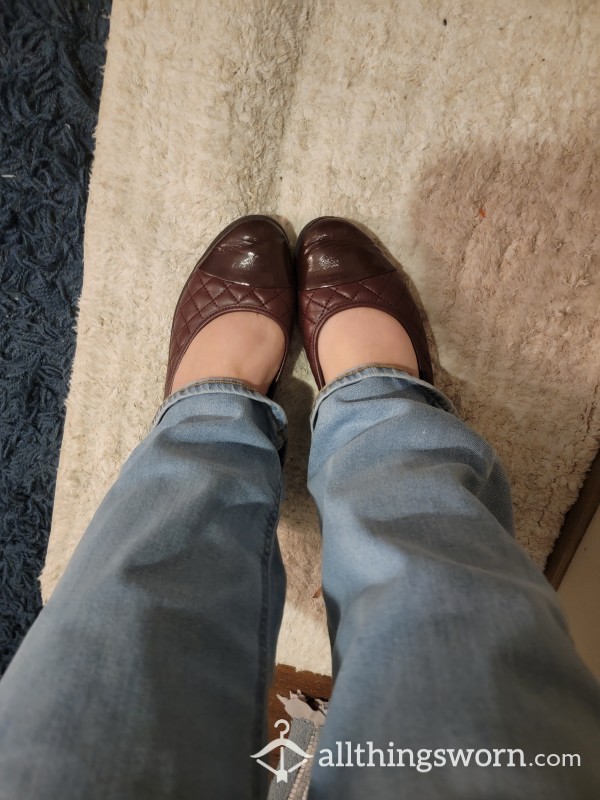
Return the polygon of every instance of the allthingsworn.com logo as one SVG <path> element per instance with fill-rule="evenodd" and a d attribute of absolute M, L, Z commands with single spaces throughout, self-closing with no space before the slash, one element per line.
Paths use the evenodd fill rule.
<path fill-rule="evenodd" d="M 528 758 L 521 748 L 497 748 L 493 749 L 459 748 L 417 749 L 396 747 L 393 742 L 389 742 L 387 747 L 379 748 L 371 741 L 355 744 L 349 741 L 337 741 L 333 749 L 320 748 L 314 756 L 306 752 L 295 743 L 285 737 L 290 731 L 290 724 L 283 719 L 276 722 L 274 726 L 284 728 L 279 737 L 251 756 L 263 767 L 273 773 L 278 782 L 287 782 L 290 775 L 312 759 L 322 767 L 348 767 L 411 768 L 425 774 L 433 769 L 446 767 L 507 768 L 546 767 L 581 767 L 581 758 L 580 754 L 537 754 Z M 280 749 L 278 767 L 274 768 L 261 759 L 275 749 Z M 296 761 L 286 768 L 286 752 L 290 753 L 289 761 Z"/>

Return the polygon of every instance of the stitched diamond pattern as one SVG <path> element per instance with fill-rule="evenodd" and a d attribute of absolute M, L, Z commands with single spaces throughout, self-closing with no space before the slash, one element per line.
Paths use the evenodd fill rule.
<path fill-rule="evenodd" d="M 190 276 L 179 300 L 173 319 L 169 355 L 169 364 L 166 381 L 166 390 L 170 387 L 174 373 L 185 350 L 193 338 L 208 321 L 227 307 L 250 310 L 261 310 L 290 330 L 295 312 L 295 292 L 290 288 L 264 288 L 247 286 L 206 274 L 202 269 L 196 269 Z"/>
<path fill-rule="evenodd" d="M 421 377 L 428 382 L 433 382 L 433 376 L 426 335 L 419 311 L 406 284 L 396 270 L 355 282 L 329 287 L 301 291 L 299 301 L 299 323 L 311 366 L 317 364 L 315 333 L 326 318 L 346 307 L 365 305 L 378 307 L 395 317 L 405 328 L 411 339 L 421 370 Z"/>

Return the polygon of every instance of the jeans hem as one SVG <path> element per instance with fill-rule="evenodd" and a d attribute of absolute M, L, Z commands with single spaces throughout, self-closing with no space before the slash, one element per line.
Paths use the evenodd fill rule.
<path fill-rule="evenodd" d="M 458 413 L 452 401 L 438 388 L 420 378 L 416 377 L 402 369 L 383 364 L 371 364 L 354 368 L 342 374 L 322 388 L 315 397 L 310 418 L 311 431 L 313 430 L 320 405 L 329 395 L 341 388 L 358 382 L 371 377 L 388 377 L 402 380 L 409 384 L 417 385 L 422 387 L 428 404 L 448 412 L 458 417 Z"/>
<path fill-rule="evenodd" d="M 167 397 L 157 410 L 151 423 L 150 430 L 154 429 L 160 422 L 167 410 L 184 398 L 203 394 L 216 393 L 232 394 L 245 397 L 265 404 L 268 408 L 273 421 L 278 439 L 277 450 L 281 449 L 287 440 L 287 418 L 281 406 L 274 401 L 257 391 L 241 380 L 224 378 L 222 379 L 208 378 L 188 384 Z"/>

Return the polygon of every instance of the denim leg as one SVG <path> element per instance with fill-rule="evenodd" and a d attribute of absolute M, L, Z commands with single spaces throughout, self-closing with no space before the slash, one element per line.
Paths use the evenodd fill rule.
<path fill-rule="evenodd" d="M 323 535 L 323 585 L 333 650 L 334 692 L 319 747 L 332 750 L 335 761 L 338 741 L 373 745 L 387 756 L 388 747 L 422 750 L 423 768 L 327 767 L 315 761 L 309 798 L 384 799 L 401 797 L 430 800 L 592 798 L 600 789 L 600 688 L 574 651 L 557 595 L 513 537 L 511 494 L 505 471 L 492 447 L 457 417 L 454 406 L 440 391 L 400 370 L 372 366 L 346 374 L 319 393 L 313 413 L 313 442 L 309 466 L 309 488 L 319 508 Z M 581 767 L 429 767 L 435 748 L 523 749 L 527 765 L 538 754 L 580 754 Z"/>
<path fill-rule="evenodd" d="M 146 438 L 131 454 L 87 529 L 56 590 L 27 635 L 0 684 L 0 799 L 7 800 L 128 800 L 223 798 L 235 800 L 265 796 L 267 775 L 250 757 L 266 742 L 266 700 L 285 595 L 285 576 L 275 533 L 282 490 L 281 458 L 285 449 L 286 420 L 280 407 L 237 381 L 202 381 L 176 392 L 161 407 Z"/>

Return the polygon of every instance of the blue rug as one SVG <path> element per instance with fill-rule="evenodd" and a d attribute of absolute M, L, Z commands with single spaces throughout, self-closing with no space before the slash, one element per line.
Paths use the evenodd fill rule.
<path fill-rule="evenodd" d="M 0 612 L 0 675 L 5 669 L 42 605 L 38 579 L 46 553 L 65 412 L 64 407 L 75 349 L 74 325 L 83 276 L 82 257 L 83 226 L 109 24 L 110 0 L 4 0 L 0 4 Z"/>

